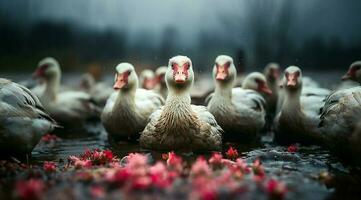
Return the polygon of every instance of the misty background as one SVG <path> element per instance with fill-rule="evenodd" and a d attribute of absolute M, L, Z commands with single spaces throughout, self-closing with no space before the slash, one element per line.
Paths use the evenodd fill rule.
<path fill-rule="evenodd" d="M 192 59 L 194 67 L 197 71 L 210 71 L 216 56 L 220 54 L 228 54 L 234 58 L 239 71 L 261 70 L 268 62 L 279 62 L 283 68 L 289 65 L 297 65 L 305 69 L 330 70 L 347 68 L 354 61 L 361 58 L 361 0 L 355 0 L 229 0 L 225 1 L 213 0 L 131 0 L 127 1 L 113 0 L 13 0 L 9 1 L 0 1 L 0 71 L 13 71 L 18 70 L 33 71 L 40 59 L 47 56 L 52 56 L 59 60 L 64 71 L 84 70 L 90 66 L 100 66 L 105 70 L 112 71 L 117 63 L 125 61 L 133 63 L 138 68 L 155 68 L 161 65 L 166 65 L 170 57 L 180 54 L 187 55 Z"/>

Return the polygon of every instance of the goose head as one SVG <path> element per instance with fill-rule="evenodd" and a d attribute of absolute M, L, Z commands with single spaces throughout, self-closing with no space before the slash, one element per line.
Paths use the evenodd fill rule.
<path fill-rule="evenodd" d="M 232 57 L 225 55 L 219 55 L 215 60 L 215 64 L 213 68 L 213 77 L 218 84 L 223 85 L 233 85 L 234 81 L 235 81 L 237 72 L 235 67 L 234 64 Z"/>
<path fill-rule="evenodd" d="M 149 69 L 146 69 L 142 71 L 140 75 L 140 79 L 141 87 L 145 89 L 150 90 L 154 88 L 155 84 L 155 76 L 153 71 Z"/>
<path fill-rule="evenodd" d="M 113 88 L 116 90 L 126 91 L 131 90 L 135 90 L 138 86 L 138 78 L 133 65 L 129 63 L 121 63 L 116 66 L 115 81 Z"/>
<path fill-rule="evenodd" d="M 174 56 L 176 57 L 172 57 L 169 61 L 167 72 L 166 71 L 165 77 L 166 83 L 169 91 L 186 91 L 190 89 L 193 84 L 194 78 L 194 74 L 191 60 L 188 57 L 184 56 Z"/>
<path fill-rule="evenodd" d="M 94 78 L 91 74 L 87 73 L 85 74 L 83 74 L 81 78 L 80 83 L 79 85 L 81 89 L 86 90 L 90 90 L 96 83 L 95 79 Z"/>
<path fill-rule="evenodd" d="M 258 72 L 254 72 L 247 75 L 242 84 L 242 87 L 245 89 L 249 89 L 254 90 L 258 92 L 268 94 L 266 95 L 271 95 L 272 93 L 272 92 L 268 86 L 267 83 L 266 79 L 264 75 Z"/>
<path fill-rule="evenodd" d="M 57 60 L 51 57 L 49 57 L 42 59 L 38 64 L 38 66 L 34 73 L 33 74 L 34 77 L 37 78 L 48 80 L 58 76 L 59 77 L 61 72 L 60 67 L 60 66 Z"/>
<path fill-rule="evenodd" d="M 285 71 L 282 85 L 286 90 L 287 91 L 301 91 L 302 87 L 302 73 L 300 68 L 296 66 L 289 66 Z"/>
<path fill-rule="evenodd" d="M 347 73 L 342 77 L 342 80 L 350 80 L 355 81 L 361 83 L 361 61 L 357 61 L 353 63 L 352 63 L 349 68 Z"/>
<path fill-rule="evenodd" d="M 163 85 L 167 84 L 165 82 L 165 75 L 168 69 L 168 67 L 166 66 L 162 66 L 158 68 L 157 69 L 155 72 L 156 80 L 157 84 Z"/>
<path fill-rule="evenodd" d="M 270 63 L 268 64 L 267 64 L 264 70 L 264 74 L 266 78 L 269 82 L 274 82 L 278 80 L 280 76 L 280 68 L 278 63 Z"/>

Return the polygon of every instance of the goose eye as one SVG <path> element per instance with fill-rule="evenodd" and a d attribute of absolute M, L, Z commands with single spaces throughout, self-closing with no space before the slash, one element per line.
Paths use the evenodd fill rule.
<path fill-rule="evenodd" d="M 355 70 L 359 70 L 361 67 L 359 66 L 355 66 Z"/>
<path fill-rule="evenodd" d="M 127 73 L 128 77 L 130 75 L 132 71 L 130 70 L 128 70 Z"/>
<path fill-rule="evenodd" d="M 300 72 L 298 71 L 296 71 L 295 74 L 298 78 L 300 74 Z"/>
<path fill-rule="evenodd" d="M 45 70 L 50 66 L 48 64 L 44 64 L 40 66 L 40 69 Z"/>
<path fill-rule="evenodd" d="M 172 63 L 171 67 L 172 65 L 172 70 L 177 70 L 177 68 L 176 63 Z"/>
<path fill-rule="evenodd" d="M 188 70 L 190 66 L 190 64 L 189 63 L 185 63 L 184 66 L 185 70 Z"/>
<path fill-rule="evenodd" d="M 226 62 L 224 65 L 225 67 L 229 67 L 230 66 L 230 62 Z"/>

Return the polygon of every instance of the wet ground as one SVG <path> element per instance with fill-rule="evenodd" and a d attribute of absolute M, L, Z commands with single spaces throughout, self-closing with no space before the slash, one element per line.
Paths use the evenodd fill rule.
<path fill-rule="evenodd" d="M 286 183 L 288 192 L 287 193 L 286 199 L 336 199 L 348 197 L 346 199 L 359 199 L 361 178 L 360 168 L 342 163 L 340 159 L 331 155 L 328 151 L 316 146 L 297 146 L 296 152 L 290 152 L 287 147 L 276 145 L 272 143 L 272 135 L 268 134 L 262 137 L 262 144 L 256 147 L 245 147 L 241 145 L 231 144 L 225 144 L 224 151 L 230 146 L 234 146 L 241 154 L 241 157 L 249 163 L 253 162 L 257 159 L 261 160 L 266 172 L 270 177 L 274 177 Z M 124 142 L 110 145 L 105 132 L 100 125 L 92 124 L 92 130 L 97 129 L 99 133 L 85 134 L 75 134 L 71 137 L 65 137 L 58 141 L 52 144 L 47 144 L 41 143 L 33 150 L 31 162 L 35 165 L 42 165 L 44 161 L 54 161 L 60 165 L 64 164 L 69 156 L 82 154 L 85 149 L 93 149 L 97 148 L 104 149 L 110 149 L 120 158 L 124 157 L 130 152 L 139 152 L 147 154 L 152 158 L 153 162 L 161 159 L 162 152 L 150 152 L 145 150 L 141 150 L 137 144 Z M 183 158 L 191 163 L 194 161 L 199 154 L 182 154 Z M 261 194 L 259 198 L 256 193 L 254 199 L 265 199 Z M 210 153 L 205 155 L 209 157 Z"/>
<path fill-rule="evenodd" d="M 333 156 L 326 150 L 316 146 L 297 146 L 297 150 L 293 152 L 286 147 L 276 145 L 272 143 L 272 133 L 267 133 L 262 139 L 263 143 L 257 146 L 250 147 L 234 144 L 225 144 L 224 151 L 230 146 L 234 147 L 241 153 L 241 157 L 249 163 L 253 163 L 256 159 L 260 159 L 268 176 L 273 177 L 284 182 L 287 186 L 287 192 L 286 199 L 361 199 L 361 171 L 360 167 L 349 165 L 338 158 Z M 91 133 L 82 133 L 75 131 L 73 133 L 65 135 L 60 135 L 61 140 L 50 143 L 40 142 L 33 151 L 29 164 L 36 166 L 42 166 L 45 161 L 54 161 L 58 166 L 62 166 L 66 164 L 70 155 L 79 155 L 87 149 L 111 149 L 119 159 L 133 152 L 140 152 L 148 154 L 153 162 L 162 159 L 162 152 L 150 152 L 145 150 L 141 150 L 137 144 L 124 142 L 114 144 L 109 142 L 106 133 L 99 122 L 93 122 L 87 126 Z M 182 154 L 183 158 L 191 163 L 200 155 L 198 154 Z M 265 199 L 265 196 L 254 191 L 245 199 Z M 0 189 L 8 188 L 1 184 L 7 183 L 5 179 L 0 178 Z M 341 71 L 332 76 L 338 77 Z M 211 153 L 204 154 L 209 157 Z M 323 84 L 330 84 L 327 81 Z M 13 197 L 11 195 L 6 197 Z"/>

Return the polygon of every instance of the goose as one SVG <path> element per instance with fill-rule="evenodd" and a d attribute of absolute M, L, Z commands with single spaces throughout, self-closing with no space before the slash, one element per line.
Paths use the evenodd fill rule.
<path fill-rule="evenodd" d="M 233 60 L 230 56 L 221 55 L 216 58 L 214 67 L 213 68 L 213 76 L 215 84 L 215 92 L 208 97 L 207 98 L 208 103 L 207 108 L 212 113 L 219 124 L 225 130 L 224 140 L 235 140 L 239 141 L 241 140 L 249 142 L 249 140 L 257 138 L 258 134 L 257 133 L 265 126 L 265 117 L 266 113 L 265 108 L 265 99 L 257 92 L 265 92 L 271 95 L 271 90 L 268 88 L 265 77 L 260 73 L 257 72 L 251 73 L 245 78 L 242 84 L 243 88 L 233 88 L 233 85 L 236 79 L 236 69 L 234 65 Z"/>
<path fill-rule="evenodd" d="M 167 70 L 167 66 L 162 66 L 158 68 L 157 69 L 155 73 L 156 79 L 157 85 L 156 83 L 155 90 L 164 98 L 168 97 L 167 96 L 168 91 L 165 80 L 165 75 Z"/>
<path fill-rule="evenodd" d="M 91 97 L 99 106 L 104 107 L 107 100 L 114 91 L 113 90 L 113 89 L 106 84 L 102 82 L 96 82 L 94 78 L 91 74 L 87 73 L 82 76 L 80 84 L 80 89 L 89 94 Z"/>
<path fill-rule="evenodd" d="M 168 90 L 168 94 L 165 105 L 156 111 L 150 116 L 149 121 L 143 132 L 141 134 L 139 142 L 141 147 L 146 149 L 161 150 L 195 151 L 220 150 L 222 145 L 222 130 L 212 114 L 208 111 L 206 107 L 193 105 L 191 104 L 190 91 L 192 88 L 194 80 L 194 74 L 191 60 L 185 56 L 175 56 L 169 60 L 168 68 L 165 77 Z"/>
<path fill-rule="evenodd" d="M 79 91 L 75 91 L 59 92 L 59 90 L 61 79 L 61 70 L 59 64 L 55 59 L 51 57 L 47 57 L 40 61 L 37 68 L 34 73 L 34 76 L 40 78 L 44 80 L 45 88 L 44 92 L 40 96 L 39 98 L 43 105 L 46 111 L 62 126 L 66 129 L 69 129 L 83 127 L 84 123 L 88 118 L 100 115 L 99 114 L 99 111 L 93 102 L 91 98 L 87 93 Z"/>
<path fill-rule="evenodd" d="M 146 69 L 142 71 L 140 75 L 139 80 L 141 88 L 147 89 L 148 90 L 152 90 L 154 88 L 155 84 L 155 75 L 153 71 L 149 69 Z"/>
<path fill-rule="evenodd" d="M 161 96 L 150 90 L 138 88 L 138 77 L 132 64 L 128 63 L 121 63 L 116 66 L 115 81 L 113 88 L 117 91 L 110 96 L 104 108 L 101 116 L 101 120 L 105 128 L 109 135 L 109 137 L 117 141 L 122 140 L 133 140 L 138 138 L 140 133 L 146 126 L 148 117 L 157 109 L 165 103 Z"/>
<path fill-rule="evenodd" d="M 350 88 L 336 91 L 330 95 L 325 99 L 325 103 L 321 111 L 319 127 L 322 128 L 325 138 L 325 142 L 326 146 L 332 151 L 337 154 L 341 154 L 344 158 L 353 155 L 358 156 L 358 161 L 360 161 L 361 131 L 361 85 L 356 87 Z"/>
<path fill-rule="evenodd" d="M 296 66 L 290 66 L 285 71 L 282 83 L 284 95 L 283 103 L 274 123 L 275 131 L 275 141 L 282 144 L 297 143 L 297 142 L 307 144 L 317 144 L 323 141 L 322 135 L 320 129 L 318 128 L 319 118 L 319 112 L 323 105 L 324 96 L 301 96 L 302 88 L 302 73 L 300 68 Z"/>
<path fill-rule="evenodd" d="M 39 100 L 30 90 L 23 86 L 6 79 L 0 78 L 0 149 L 1 155 L 17 155 L 30 154 L 32 150 L 36 145 L 44 134 L 51 132 L 57 126 L 55 122 L 45 111 Z"/>
<path fill-rule="evenodd" d="M 272 92 L 272 94 L 264 97 L 267 103 L 267 112 L 270 116 L 270 120 L 272 120 L 273 117 L 271 117 L 275 114 L 277 105 L 279 90 L 279 84 L 280 72 L 280 68 L 278 63 L 270 63 L 268 64 L 267 64 L 264 70 L 264 76 L 266 77 L 267 83 Z"/>
<path fill-rule="evenodd" d="M 360 85 L 361 83 L 361 61 L 354 61 L 350 66 L 347 73 L 342 77 L 342 80 L 351 80 L 359 83 Z"/>
<path fill-rule="evenodd" d="M 302 87 L 300 97 L 301 95 L 301 99 L 308 97 L 316 99 L 325 98 L 329 95 L 330 95 L 332 91 L 328 89 L 319 87 L 318 84 L 313 86 L 309 84 L 306 86 L 305 86 L 303 81 L 308 79 L 306 78 L 305 80 L 303 76 L 302 79 Z M 280 111 L 282 106 L 285 98 L 285 92 L 283 86 L 283 82 L 286 82 L 285 77 L 282 78 L 284 79 L 280 82 L 282 82 L 279 88 L 278 95 L 278 99 L 276 109 L 276 116 Z M 309 97 L 312 96 L 314 97 Z"/>

